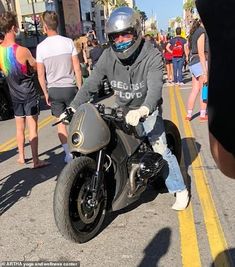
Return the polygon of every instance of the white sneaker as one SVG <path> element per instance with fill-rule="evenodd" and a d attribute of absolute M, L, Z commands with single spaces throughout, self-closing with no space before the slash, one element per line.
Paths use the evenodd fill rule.
<path fill-rule="evenodd" d="M 183 189 L 185 190 L 176 193 L 176 200 L 172 207 L 172 209 L 177 210 L 183 210 L 187 207 L 189 200 L 189 196 L 188 191 L 187 189 Z"/>
<path fill-rule="evenodd" d="M 71 153 L 68 154 L 67 153 L 64 159 L 64 162 L 67 163 L 71 162 L 73 159 L 73 157 Z"/>

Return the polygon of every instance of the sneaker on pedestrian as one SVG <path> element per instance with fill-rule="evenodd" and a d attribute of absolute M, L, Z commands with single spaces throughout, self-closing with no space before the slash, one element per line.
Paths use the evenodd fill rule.
<path fill-rule="evenodd" d="M 70 153 L 66 154 L 66 155 L 64 159 L 64 162 L 67 163 L 71 162 L 73 159 L 73 157 L 71 153 Z"/>
<path fill-rule="evenodd" d="M 183 86 L 184 84 L 185 83 L 181 82 L 180 81 L 179 86 Z"/>
<path fill-rule="evenodd" d="M 206 115 L 204 116 L 200 116 L 199 120 L 201 121 L 199 122 L 207 122 L 208 120 L 208 116 Z"/>
<path fill-rule="evenodd" d="M 180 210 L 184 210 L 188 206 L 189 200 L 189 196 L 188 191 L 187 189 L 183 189 L 185 190 L 176 193 L 176 200 L 173 206 L 172 205 L 172 209 L 180 211 Z"/>

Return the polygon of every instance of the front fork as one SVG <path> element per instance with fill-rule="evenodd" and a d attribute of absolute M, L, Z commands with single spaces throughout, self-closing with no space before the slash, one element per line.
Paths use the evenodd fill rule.
<path fill-rule="evenodd" d="M 92 198 L 89 200 L 89 204 L 94 207 L 95 206 L 98 204 L 97 196 L 101 186 L 103 182 L 104 176 L 103 170 L 105 155 L 105 153 L 103 149 L 101 149 L 98 154 L 97 157 L 97 165 L 95 174 L 92 176 L 91 185 Z"/>

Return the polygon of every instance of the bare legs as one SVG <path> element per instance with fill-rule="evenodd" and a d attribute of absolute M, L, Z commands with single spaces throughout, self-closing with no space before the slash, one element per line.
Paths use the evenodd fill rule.
<path fill-rule="evenodd" d="M 203 85 L 202 76 L 198 77 L 200 78 L 195 78 L 193 75 L 192 80 L 192 89 L 188 99 L 187 107 L 188 111 L 187 117 L 191 117 L 192 116 L 192 112 L 195 104 L 195 101 L 198 95 L 201 90 Z M 207 103 L 203 102 L 201 96 L 200 99 L 200 106 L 201 112 L 204 111 L 206 111 L 207 105 Z"/>
<path fill-rule="evenodd" d="M 173 80 L 173 65 L 171 62 L 170 64 L 166 64 L 167 76 L 168 82 L 172 82 Z"/>
<path fill-rule="evenodd" d="M 29 140 L 31 148 L 34 167 L 35 168 L 43 167 L 47 165 L 48 165 L 48 163 L 44 161 L 39 160 L 38 153 L 38 116 L 36 115 L 34 116 L 29 116 L 25 118 L 23 117 L 17 117 L 15 118 L 16 122 L 16 134 L 18 147 L 19 155 L 17 162 L 22 164 L 25 163 L 25 154 L 24 150 L 25 140 L 25 136 L 24 132 L 26 127 L 26 120 L 27 122 L 29 133 Z"/>
<path fill-rule="evenodd" d="M 67 143 L 67 139 L 68 135 L 66 125 L 62 124 L 64 123 L 59 123 L 57 126 L 58 136 L 60 141 L 62 145 Z M 59 121 L 59 119 L 56 120 Z"/>
<path fill-rule="evenodd" d="M 58 136 L 63 148 L 65 153 L 65 157 L 64 161 L 67 163 L 71 161 L 73 159 L 71 154 L 70 154 L 67 142 L 68 133 L 67 130 L 66 125 L 62 124 L 64 123 L 59 123 L 57 126 Z M 59 120 L 58 118 L 57 120 Z"/>
<path fill-rule="evenodd" d="M 16 137 L 17 141 L 18 149 L 19 156 L 17 160 L 18 163 L 23 164 L 25 163 L 25 155 L 24 151 L 25 139 L 24 130 L 25 132 L 25 118 L 23 117 L 15 117 L 16 125 Z"/>

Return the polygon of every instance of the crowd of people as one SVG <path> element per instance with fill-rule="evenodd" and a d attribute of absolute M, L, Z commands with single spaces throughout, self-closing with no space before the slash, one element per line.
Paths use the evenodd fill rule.
<path fill-rule="evenodd" d="M 145 39 L 149 41 L 156 48 L 161 51 L 165 67 L 167 77 L 165 81 L 168 86 L 177 86 L 181 87 L 185 84 L 183 78 L 183 69 L 186 69 L 186 64 L 190 71 L 192 79 L 192 89 L 187 102 L 187 113 L 186 120 L 191 121 L 192 119 L 193 111 L 196 99 L 198 98 L 200 102 L 200 122 L 207 121 L 207 101 L 202 98 L 200 94 L 204 85 L 207 84 L 208 77 L 208 62 L 209 44 L 207 35 L 202 23 L 199 19 L 195 19 L 192 23 L 190 32 L 187 38 L 182 37 L 181 27 L 176 28 L 174 37 L 170 36 L 171 35 L 161 36 L 157 35 L 155 38 L 148 34 L 145 35 Z"/>
<path fill-rule="evenodd" d="M 91 41 L 89 35 L 95 37 L 94 32 L 90 33 L 81 42 L 79 37 L 73 41 L 69 38 L 64 37 L 58 34 L 57 30 L 58 26 L 58 17 L 55 12 L 45 11 L 42 16 L 44 32 L 48 37 L 37 46 L 36 61 L 33 57 L 30 51 L 26 48 L 21 46 L 16 43 L 16 36 L 19 30 L 16 14 L 7 11 L 0 16 L 0 25 L 2 34 L 0 66 L 2 72 L 5 76 L 8 84 L 12 100 L 16 124 L 16 132 L 19 156 L 17 162 L 21 164 L 25 164 L 25 155 L 24 151 L 26 122 L 28 124 L 29 132 L 29 138 L 31 146 L 34 168 L 45 167 L 50 163 L 38 159 L 38 135 L 37 126 L 40 102 L 40 96 L 34 84 L 34 75 L 36 70 L 38 79 L 46 101 L 47 105 L 51 107 L 52 116 L 53 114 L 59 121 L 59 117 L 75 96 L 78 89 L 81 87 L 83 80 L 89 76 L 103 50 L 94 37 Z M 63 124 L 57 124 L 58 136 L 65 153 L 64 161 L 67 163 L 73 159 L 69 152 L 67 142 L 67 127 Z M 61 65 L 61 60 L 65 63 Z"/>

